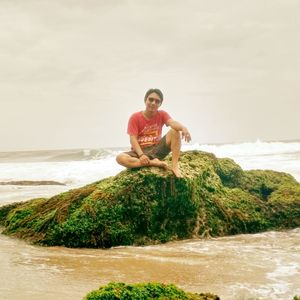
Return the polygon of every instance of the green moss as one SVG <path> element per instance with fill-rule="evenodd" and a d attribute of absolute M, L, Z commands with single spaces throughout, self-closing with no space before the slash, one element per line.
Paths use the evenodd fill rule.
<path fill-rule="evenodd" d="M 45 242 L 46 244 L 63 245 L 70 247 L 109 247 L 122 244 L 123 245 L 128 245 L 133 243 L 133 239 L 130 227 L 130 223 L 125 224 L 120 221 L 125 206 L 119 205 L 112 205 L 109 200 L 96 201 L 86 198 L 82 206 L 71 214 L 70 217 L 63 222 L 55 225 L 49 233 Z"/>
<path fill-rule="evenodd" d="M 292 228 L 300 226 L 300 208 L 299 204 L 300 198 L 300 185 L 283 184 L 282 186 L 278 187 L 276 191 L 271 194 L 268 200 L 268 204 L 272 210 L 272 214 L 270 217 L 272 221 L 277 227 L 282 228 Z"/>
<path fill-rule="evenodd" d="M 243 178 L 243 171 L 240 166 L 235 163 L 232 159 L 226 158 L 220 158 L 222 159 L 218 159 L 218 163 L 217 163 L 215 168 L 216 172 L 219 176 L 224 186 L 231 187 L 235 187 L 240 186 L 241 183 Z"/>
<path fill-rule="evenodd" d="M 198 300 L 218 300 L 220 297 L 210 294 L 199 294 L 187 293 L 179 288 L 172 284 L 167 285 L 159 283 L 147 283 L 129 284 L 112 282 L 104 286 L 100 287 L 99 289 L 91 292 L 87 294 L 84 300 L 111 300 L 118 299 L 123 300 L 127 299 L 136 300 L 160 299 L 161 300 Z"/>
<path fill-rule="evenodd" d="M 204 189 L 200 189 L 199 197 L 201 201 L 198 218 L 199 224 L 199 229 L 198 236 L 219 236 L 231 234 L 250 232 L 256 232 L 264 230 L 268 228 L 268 222 L 265 213 L 266 209 L 265 204 L 262 200 L 239 188 L 229 188 L 224 186 L 219 188 L 214 192 L 212 193 Z"/>
<path fill-rule="evenodd" d="M 245 171 L 243 177 L 241 181 L 241 188 L 262 199 L 267 200 L 270 195 L 280 186 L 284 184 L 299 185 L 299 183 L 290 175 L 282 172 L 278 172 L 270 170 L 252 170 L 248 171 Z"/>
<path fill-rule="evenodd" d="M 300 185 L 291 175 L 268 170 L 243 171 L 232 159 L 218 159 L 210 153 L 192 151 L 181 154 L 180 165 L 184 178 L 178 179 L 169 171 L 157 168 L 143 168 L 124 171 L 115 176 L 55 196 L 48 199 L 37 199 L 0 208 L 0 223 L 5 226 L 4 233 L 14 235 L 44 245 L 64 245 L 70 247 L 110 247 L 120 245 L 159 243 L 175 240 L 195 237 L 220 236 L 241 233 L 250 233 L 273 229 L 290 228 L 300 226 Z"/>
<path fill-rule="evenodd" d="M 9 213 L 15 209 L 17 207 L 21 205 L 21 203 L 11 203 L 13 204 L 6 205 L 0 208 L 0 224 L 1 226 L 5 225 L 5 223 Z"/>
<path fill-rule="evenodd" d="M 42 203 L 44 199 L 34 199 L 27 202 L 21 203 L 20 203 L 13 209 L 9 212 L 7 214 L 6 219 L 4 224 L 5 226 L 9 226 L 10 230 L 12 233 L 28 229 L 31 230 L 31 225 L 30 227 L 29 221 L 30 221 L 34 211 L 37 206 Z"/>

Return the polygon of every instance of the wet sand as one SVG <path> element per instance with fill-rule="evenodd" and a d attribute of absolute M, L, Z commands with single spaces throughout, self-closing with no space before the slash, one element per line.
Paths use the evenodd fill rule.
<path fill-rule="evenodd" d="M 71 249 L 60 247 L 52 247 L 48 248 L 29 245 L 22 241 L 8 237 L 0 234 L 0 267 L 1 271 L 0 298 L 9 300 L 22 299 L 26 300 L 45 299 L 82 299 L 87 292 L 111 281 L 123 281 L 128 283 L 152 281 L 176 284 L 186 290 L 196 292 L 212 292 L 218 294 L 223 299 L 248 299 L 252 298 L 267 299 L 292 299 L 293 295 L 300 294 L 300 228 L 285 232 L 273 232 L 251 235 L 242 235 L 206 240 L 189 240 L 154 246 L 140 247 L 120 247 L 106 250 L 96 249 Z"/>

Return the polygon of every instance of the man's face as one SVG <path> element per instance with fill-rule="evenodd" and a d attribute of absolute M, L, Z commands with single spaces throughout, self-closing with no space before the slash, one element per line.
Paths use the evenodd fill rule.
<path fill-rule="evenodd" d="M 146 106 L 146 110 L 148 110 L 150 112 L 156 112 L 160 106 L 162 102 L 158 94 L 154 93 L 150 93 L 152 94 L 149 94 L 145 102 Z"/>

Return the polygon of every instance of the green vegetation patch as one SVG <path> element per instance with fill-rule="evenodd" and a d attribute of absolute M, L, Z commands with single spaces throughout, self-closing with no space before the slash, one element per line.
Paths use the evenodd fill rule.
<path fill-rule="evenodd" d="M 123 300 L 127 299 L 136 300 L 146 300 L 150 299 L 155 300 L 155 299 L 166 300 L 208 300 L 216 300 L 221 299 L 217 296 L 212 294 L 206 293 L 207 294 L 187 293 L 179 288 L 172 284 L 150 283 L 146 283 L 130 284 L 111 282 L 111 283 L 87 294 L 84 300 Z"/>

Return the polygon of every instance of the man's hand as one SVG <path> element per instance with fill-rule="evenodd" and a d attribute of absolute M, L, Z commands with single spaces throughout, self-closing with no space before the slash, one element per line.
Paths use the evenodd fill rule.
<path fill-rule="evenodd" d="M 191 136 L 187 128 L 185 127 L 180 123 L 172 119 L 169 119 L 166 124 L 172 128 L 173 129 L 177 131 L 181 131 L 181 136 L 186 142 L 190 142 L 191 140 Z"/>
<path fill-rule="evenodd" d="M 150 164 L 150 160 L 148 156 L 144 154 L 142 154 L 139 158 L 141 163 L 143 164 L 141 165 L 149 165 Z"/>
<path fill-rule="evenodd" d="M 182 130 L 182 139 L 186 140 L 184 141 L 186 142 L 190 142 L 191 140 L 191 136 L 187 128 L 184 127 Z"/>

